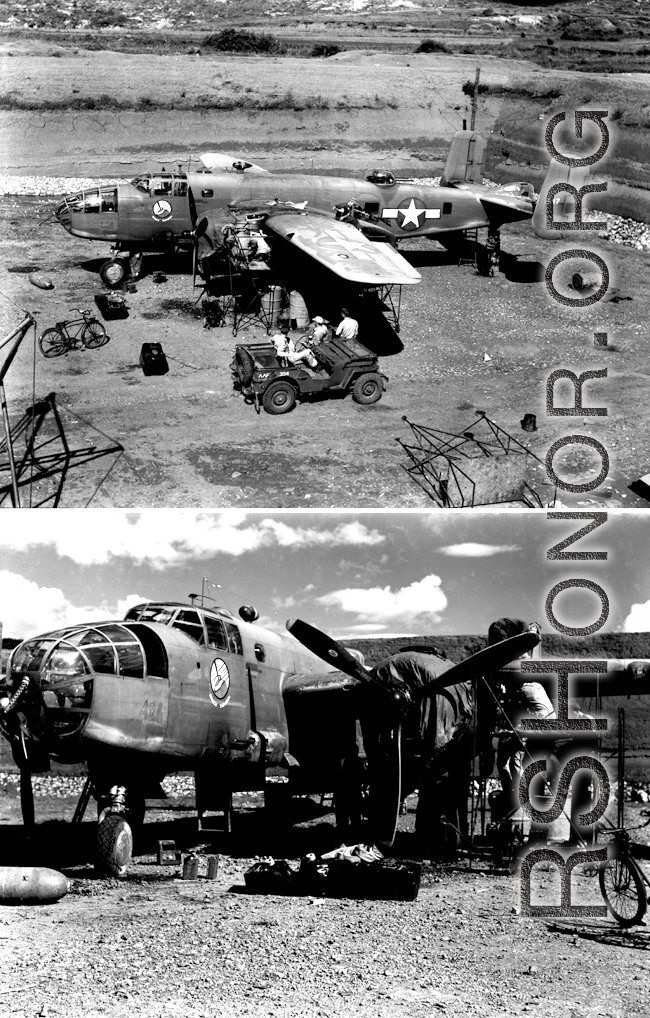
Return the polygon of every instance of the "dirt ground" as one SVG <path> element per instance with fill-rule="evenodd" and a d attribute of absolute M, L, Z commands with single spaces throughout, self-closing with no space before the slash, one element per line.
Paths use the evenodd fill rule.
<path fill-rule="evenodd" d="M 528 223 L 503 227 L 501 272 L 487 280 L 430 241 L 405 242 L 400 249 L 422 274 L 422 283 L 403 291 L 400 338 L 376 349 L 389 382 L 384 398 L 375 406 L 359 407 L 349 397 L 306 402 L 285 417 L 260 416 L 233 391 L 229 367 L 234 351 L 232 328 L 204 330 L 200 317 L 200 293 L 192 291 L 189 260 L 148 257 L 126 320 L 107 322 L 111 340 L 105 347 L 46 361 L 29 338 L 24 343 L 6 381 L 10 415 L 16 422 L 32 398 L 54 393 L 72 448 L 111 445 L 94 427 L 126 450 L 104 483 L 114 455 L 69 471 L 60 505 L 251 507 L 430 507 L 434 504 L 402 469 L 411 464 L 395 438 L 411 442 L 411 431 L 401 418 L 450 432 L 472 428 L 481 409 L 543 460 L 552 442 L 576 431 L 601 441 L 610 456 L 609 476 L 593 495 L 559 494 L 564 505 L 648 506 L 626 486 L 649 471 L 647 389 L 648 252 L 617 246 L 592 234 L 589 247 L 606 258 L 614 298 L 575 314 L 551 301 L 541 280 L 548 259 L 568 244 L 538 241 Z M 101 176 L 132 171 L 152 159 L 185 158 L 215 143 L 241 148 L 254 140 L 255 156 L 276 169 L 298 166 L 359 171 L 394 154 L 414 177 L 443 154 L 467 104 L 460 87 L 476 63 L 473 57 L 419 54 L 417 67 L 403 54 L 346 52 L 325 62 L 304 59 L 76 52 L 33 40 L 11 40 L 0 55 L 6 103 L 1 116 L 5 172 L 33 182 L 31 194 L 56 192 L 63 174 Z M 0 215 L 0 335 L 5 335 L 20 322 L 20 308 L 30 309 L 38 318 L 38 332 L 71 316 L 72 308 L 95 308 L 94 297 L 103 290 L 97 273 L 109 246 L 72 238 L 48 218 L 53 200 L 25 195 L 5 198 Z M 587 383 L 585 405 L 607 406 L 607 417 L 563 418 L 546 416 L 546 377 L 557 367 L 578 371 L 607 368 L 608 378 Z M 581 444 L 558 453 L 554 467 L 571 484 L 590 479 L 600 471 L 600 456 Z M 647 75 L 612 75 L 606 88 L 627 108 L 641 103 Z M 145 377 L 139 366 L 140 348 L 145 341 L 161 342 L 171 368 L 166 376 Z M 485 82 L 504 83 L 527 70 L 520 62 L 486 57 L 482 67 Z M 505 122 L 501 100 L 491 94 L 481 100 L 482 128 Z M 544 466 L 531 466 L 527 480 L 546 504 L 554 495 Z M 36 290 L 21 268 L 36 264 L 54 280 L 53 291 Z M 192 109 L 200 90 L 227 103 L 225 111 Z M 519 103 L 516 124 L 539 119 L 540 101 Z M 552 72 L 564 89 L 580 90 L 583 78 L 576 72 Z M 530 66 L 535 94 L 548 91 L 549 73 Z M 538 432 L 524 432 L 519 424 L 527 412 L 537 416 Z M 137 102 L 168 100 L 169 109 L 138 110 Z M 308 96 L 327 98 L 328 109 L 306 108 Z M 593 332 L 608 332 L 608 348 L 594 348 Z M 239 342 L 263 337 L 254 326 L 237 334 Z M 94 110 L 72 108 L 90 95 L 98 102 Z M 254 109 L 274 96 L 287 108 Z M 155 285 L 153 270 L 165 270 L 167 282 Z M 567 261 L 564 282 L 580 264 Z M 38 110 L 43 101 L 61 108 Z M 122 101 L 132 109 L 110 108 Z"/>
<path fill-rule="evenodd" d="M 523 918 L 519 913 L 519 878 L 494 869 L 487 858 L 461 859 L 456 864 L 423 864 L 422 886 L 415 903 L 246 894 L 243 874 L 253 861 L 251 849 L 287 857 L 293 866 L 306 851 L 324 852 L 337 845 L 331 815 L 313 800 L 300 800 L 304 815 L 283 846 L 266 821 L 255 794 L 236 795 L 237 824 L 229 844 L 196 834 L 187 797 L 174 798 L 150 811 L 133 865 L 124 881 L 94 879 L 90 863 L 94 825 L 89 818 L 71 840 L 69 823 L 76 801 L 69 788 L 36 796 L 37 834 L 29 841 L 21 831 L 16 790 L 5 783 L 0 809 L 3 864 L 47 864 L 61 869 L 72 878 L 72 891 L 56 905 L 7 907 L 0 911 L 0 964 L 3 970 L 2 1013 L 24 1018 L 126 1016 L 205 1018 L 238 1014 L 258 1018 L 271 1014 L 334 1018 L 440 1014 L 486 1018 L 527 1014 L 548 1018 L 621 1018 L 646 1016 L 650 975 L 650 939 L 645 926 L 623 932 L 612 919 Z M 178 849 L 221 852 L 218 880 L 181 880 L 179 865 L 156 866 L 156 840 L 173 838 Z M 413 817 L 417 799 L 410 797 L 401 823 L 394 855 L 413 859 Z M 559 894 L 555 871 L 540 869 L 533 883 L 532 903 L 553 903 Z M 593 875 L 574 877 L 575 902 L 601 904 Z M 634 823 L 642 807 L 626 806 L 626 823 Z"/>
<path fill-rule="evenodd" d="M 285 417 L 258 416 L 233 389 L 229 366 L 235 349 L 231 327 L 204 330 L 189 274 L 152 256 L 134 294 L 128 294 L 129 318 L 106 323 L 112 340 L 102 348 L 45 360 L 29 337 L 23 344 L 6 382 L 10 411 L 16 420 L 30 400 L 34 383 L 38 399 L 55 392 L 70 443 L 107 445 L 84 421 L 123 445 L 126 451 L 94 498 L 93 506 L 182 506 L 301 507 L 305 506 L 424 507 L 433 504 L 401 467 L 410 463 L 395 439 L 412 440 L 403 418 L 445 430 L 467 429 L 481 409 L 543 459 L 552 441 L 575 432 L 601 440 L 611 457 L 610 477 L 594 495 L 560 497 L 564 503 L 590 505 L 589 497 L 615 505 L 646 505 L 627 490 L 627 485 L 650 470 L 648 448 L 642 437 L 648 412 L 644 395 L 647 385 L 648 254 L 600 242 L 620 294 L 631 300 L 604 302 L 576 317 L 550 301 L 540 280 L 543 265 L 557 245 L 536 239 L 527 223 L 504 228 L 502 271 L 492 279 L 481 278 L 472 266 L 458 266 L 435 242 L 412 241 L 401 249 L 422 274 L 422 283 L 403 292 L 399 353 L 379 349 L 381 369 L 389 376 L 387 391 L 378 405 L 359 407 L 348 397 L 304 403 Z M 33 229 L 50 211 L 47 200 L 8 199 L 1 214 L 2 292 L 37 315 L 38 332 L 71 315 L 71 308 L 95 308 L 93 297 L 100 292 L 98 246 L 67 236 L 55 222 Z M 557 366 L 579 371 L 607 367 L 608 378 L 588 383 L 586 405 L 605 405 L 609 416 L 574 420 L 545 416 L 546 376 Z M 85 506 L 115 457 L 108 457 L 69 472 L 61 505 Z M 556 469 L 571 483 L 598 474 L 599 462 L 582 456 L 583 445 L 556 456 Z M 144 341 L 161 342 L 171 365 L 168 375 L 145 378 L 139 366 L 140 347 Z M 29 263 L 39 265 L 56 283 L 53 291 L 37 291 L 26 274 L 7 271 Z M 553 493 L 543 467 L 529 478 L 546 501 Z M 2 301 L 3 334 L 17 323 L 21 314 Z M 532 434 L 520 429 L 524 412 L 537 415 L 538 431 Z M 608 331 L 610 346 L 594 349 L 593 331 Z M 264 337 L 259 327 L 240 331 L 237 341 Z M 169 273 L 165 284 L 155 285 L 151 273 L 162 266 Z"/>

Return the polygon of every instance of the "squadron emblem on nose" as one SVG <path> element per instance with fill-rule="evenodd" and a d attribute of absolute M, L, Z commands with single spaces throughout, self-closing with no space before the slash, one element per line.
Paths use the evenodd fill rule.
<path fill-rule="evenodd" d="M 163 200 L 158 200 L 153 204 L 152 214 L 153 218 L 159 221 L 164 221 L 172 217 L 172 207 L 169 201 Z"/>
<path fill-rule="evenodd" d="M 230 676 L 228 667 L 225 661 L 217 657 L 211 665 L 210 674 L 210 697 L 213 703 L 220 707 L 225 706 L 229 699 L 230 681 Z"/>

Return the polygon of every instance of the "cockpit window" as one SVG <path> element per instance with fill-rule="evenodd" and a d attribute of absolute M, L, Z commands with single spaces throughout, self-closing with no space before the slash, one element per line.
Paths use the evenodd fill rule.
<path fill-rule="evenodd" d="M 243 650 L 240 632 L 237 626 L 227 622 L 224 622 L 228 639 L 229 649 L 230 653 L 239 654 L 243 654 Z"/>
<path fill-rule="evenodd" d="M 228 643 L 224 625 L 220 620 L 212 618 L 206 615 L 204 619 L 206 625 L 207 631 L 208 646 L 212 649 L 228 651 Z"/>
<path fill-rule="evenodd" d="M 151 186 L 151 182 L 150 178 L 144 177 L 140 178 L 134 178 L 130 183 L 134 186 L 139 190 L 147 194 L 150 194 Z"/>
<path fill-rule="evenodd" d="M 175 181 L 174 186 L 173 193 L 175 197 L 185 197 L 187 194 L 188 186 L 186 181 Z"/>
<path fill-rule="evenodd" d="M 199 614 L 195 611 L 182 609 L 177 612 L 176 617 L 171 624 L 172 628 L 177 628 L 184 632 L 193 639 L 200 645 L 205 646 L 205 637 L 202 622 Z"/>
<path fill-rule="evenodd" d="M 103 188 L 101 191 L 101 209 L 102 213 L 112 213 L 116 211 L 117 207 L 117 187 L 112 188 Z"/>
<path fill-rule="evenodd" d="M 164 196 L 172 194 L 173 181 L 169 178 L 153 178 L 153 194 L 156 196 Z"/>
<path fill-rule="evenodd" d="M 176 609 L 157 606 L 150 607 L 146 605 L 144 606 L 137 606 L 129 611 L 124 618 L 127 620 L 133 620 L 155 622 L 164 625 L 168 625 Z"/>
<path fill-rule="evenodd" d="M 85 193 L 85 201 L 84 210 L 86 214 L 91 213 L 99 213 L 100 209 L 100 196 L 99 191 L 89 191 Z"/>

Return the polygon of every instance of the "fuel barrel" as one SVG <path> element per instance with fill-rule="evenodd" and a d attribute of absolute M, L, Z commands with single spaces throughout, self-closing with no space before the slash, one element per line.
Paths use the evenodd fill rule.
<path fill-rule="evenodd" d="M 70 889 L 70 880 L 61 873 L 53 869 L 42 867 L 0 867 L 0 903 L 11 904 L 52 903 L 64 896 Z"/>
<path fill-rule="evenodd" d="M 263 316 L 266 322 L 267 326 L 274 326 L 277 322 L 281 309 L 283 290 L 281 286 L 271 285 L 267 292 L 262 294 L 260 303 Z"/>

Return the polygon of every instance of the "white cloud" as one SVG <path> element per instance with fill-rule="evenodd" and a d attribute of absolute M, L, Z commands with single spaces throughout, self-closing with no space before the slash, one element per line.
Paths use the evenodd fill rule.
<path fill-rule="evenodd" d="M 66 598 L 61 589 L 54 587 L 41 587 L 19 574 L 0 569 L 0 619 L 3 623 L 3 633 L 5 637 L 22 638 L 73 624 L 123 617 L 129 607 L 150 599 L 136 594 L 130 595 L 114 604 L 87 605 L 83 606 L 75 605 Z"/>
<path fill-rule="evenodd" d="M 0 548 L 20 552 L 42 545 L 53 547 L 59 555 L 83 565 L 103 564 L 116 557 L 123 557 L 161 569 L 169 565 L 199 559 L 217 553 L 236 556 L 268 546 L 299 548 L 314 546 L 358 545 L 373 546 L 386 540 L 382 534 L 355 520 L 340 524 L 332 529 L 293 525 L 274 519 L 248 515 L 242 512 L 205 513 L 189 511 L 152 510 L 144 514 L 99 510 L 92 511 L 92 523 L 86 510 L 61 510 L 39 513 L 36 527 L 32 514 L 9 514 L 0 534 Z"/>
<path fill-rule="evenodd" d="M 331 592 L 316 599 L 320 603 L 327 607 L 335 607 L 357 615 L 357 625 L 365 622 L 375 624 L 401 623 L 409 626 L 418 625 L 431 625 L 439 622 L 439 613 L 447 607 L 447 598 L 442 590 L 440 577 L 431 574 L 405 587 L 393 591 L 389 586 L 369 588 L 346 588 Z"/>
<path fill-rule="evenodd" d="M 503 553 L 521 550 L 519 545 L 494 545 L 471 542 L 460 543 L 444 546 L 437 549 L 438 553 L 452 557 L 488 557 Z"/>
<path fill-rule="evenodd" d="M 639 603 L 632 604 L 630 612 L 625 619 L 623 623 L 623 631 L 628 632 L 645 632 L 650 631 L 650 599 L 643 604 Z"/>

